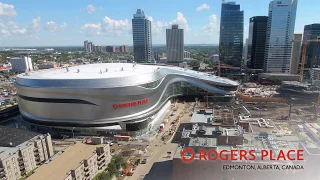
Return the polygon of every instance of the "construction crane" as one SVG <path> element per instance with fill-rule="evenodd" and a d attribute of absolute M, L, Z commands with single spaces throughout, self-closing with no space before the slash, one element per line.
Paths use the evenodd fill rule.
<path fill-rule="evenodd" d="M 218 61 L 218 77 L 220 77 L 221 73 L 221 67 L 220 58 Z"/>
<path fill-rule="evenodd" d="M 318 42 L 319 44 L 320 40 L 320 36 L 318 36 L 317 39 L 309 40 L 294 40 L 291 42 L 302 42 L 303 47 L 302 54 L 302 58 L 300 72 L 300 82 L 303 82 L 304 68 L 306 62 L 307 50 L 307 44 L 311 42 Z M 315 119 L 317 119 L 318 113 L 317 113 L 319 108 L 320 102 L 320 93 L 319 93 L 315 109 Z"/>
<path fill-rule="evenodd" d="M 304 81 L 303 80 L 304 68 L 306 62 L 307 48 L 307 43 L 312 42 L 320 42 L 320 39 L 317 39 L 313 40 L 294 40 L 291 42 L 302 42 L 303 46 L 302 54 L 302 58 L 300 72 L 300 82 Z"/>

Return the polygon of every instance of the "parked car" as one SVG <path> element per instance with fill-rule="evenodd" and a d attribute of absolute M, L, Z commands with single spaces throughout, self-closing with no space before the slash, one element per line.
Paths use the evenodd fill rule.
<path fill-rule="evenodd" d="M 141 162 L 141 164 L 146 164 L 148 160 L 148 158 L 144 158 Z"/>

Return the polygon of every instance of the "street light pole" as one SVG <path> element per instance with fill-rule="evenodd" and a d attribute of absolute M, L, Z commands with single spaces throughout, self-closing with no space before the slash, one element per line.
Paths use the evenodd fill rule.
<path fill-rule="evenodd" d="M 73 139 L 74 141 L 74 131 L 75 127 L 72 128 Z"/>

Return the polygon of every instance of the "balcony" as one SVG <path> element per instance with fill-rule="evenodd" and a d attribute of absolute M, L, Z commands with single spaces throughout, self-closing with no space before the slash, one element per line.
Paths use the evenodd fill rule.
<path fill-rule="evenodd" d="M 25 167 L 24 166 L 20 166 L 20 170 L 21 172 L 25 172 Z"/>
<path fill-rule="evenodd" d="M 21 161 L 23 161 L 23 159 L 24 158 L 20 157 L 18 159 L 19 163 Z"/>
<path fill-rule="evenodd" d="M 4 172 L 4 168 L 0 168 L 0 172 Z"/>
<path fill-rule="evenodd" d="M 88 177 L 90 174 L 89 170 L 88 172 L 85 172 L 85 176 Z"/>
<path fill-rule="evenodd" d="M 98 159 L 104 156 L 105 156 L 106 153 L 105 152 L 101 153 L 98 157 Z"/>
<path fill-rule="evenodd" d="M 38 155 L 36 155 L 35 158 L 36 161 L 40 160 L 40 156 Z"/>
<path fill-rule="evenodd" d="M 106 164 L 105 163 L 105 159 L 103 159 L 103 160 L 98 162 L 98 164 L 97 162 L 98 166 Z"/>
<path fill-rule="evenodd" d="M 0 180 L 7 180 L 7 178 L 6 177 L 2 177 Z"/>
<path fill-rule="evenodd" d="M 0 173 L 0 178 L 1 178 L 5 177 L 5 173 L 3 172 Z"/>
<path fill-rule="evenodd" d="M 19 161 L 19 166 L 24 165 L 24 162 L 23 161 Z"/>
<path fill-rule="evenodd" d="M 105 159 L 106 155 L 105 157 L 105 154 L 103 154 L 96 159 L 99 161 L 103 159 Z"/>
<path fill-rule="evenodd" d="M 85 166 L 87 167 L 84 167 L 84 171 L 87 172 L 89 170 L 89 166 Z"/>
<path fill-rule="evenodd" d="M 39 155 L 39 152 L 37 151 L 34 152 L 35 155 Z"/>
<path fill-rule="evenodd" d="M 38 151 L 38 148 L 36 146 L 33 151 L 36 152 Z"/>

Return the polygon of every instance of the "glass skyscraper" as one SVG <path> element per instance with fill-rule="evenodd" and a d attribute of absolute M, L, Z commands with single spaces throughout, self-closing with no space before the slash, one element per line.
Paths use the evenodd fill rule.
<path fill-rule="evenodd" d="M 307 46 L 306 63 L 305 68 L 311 68 L 316 66 L 320 66 L 320 43 L 318 42 L 307 42 Z M 311 25 L 307 25 L 304 27 L 303 40 L 320 40 L 320 24 L 309 24 Z"/>
<path fill-rule="evenodd" d="M 133 15 L 132 24 L 133 43 L 134 61 L 138 63 L 146 63 L 153 62 L 152 51 L 152 44 L 151 25 L 151 21 L 147 19 L 147 18 L 144 13 L 141 9 L 138 9 L 136 13 L 136 14 Z"/>
<path fill-rule="evenodd" d="M 226 62 L 232 62 L 232 64 L 241 64 L 242 59 L 243 45 L 244 12 L 240 10 L 240 5 L 239 5 L 234 2 L 226 2 L 228 3 L 223 2 L 222 5 L 221 13 L 220 28 L 220 35 L 219 48 L 220 60 Z"/>
<path fill-rule="evenodd" d="M 247 44 L 248 48 L 247 50 L 248 68 L 253 69 L 263 69 L 264 60 L 265 52 L 266 35 L 268 18 L 267 16 L 256 16 L 251 18 L 250 17 L 249 32 L 248 40 Z"/>
<path fill-rule="evenodd" d="M 270 73 L 289 73 L 290 65 L 291 53 L 292 45 L 292 41 L 294 37 L 294 31 L 296 15 L 297 5 L 297 0 L 272 0 L 269 5 L 269 15 L 267 29 L 266 44 L 266 48 L 264 66 L 264 71 Z"/>

